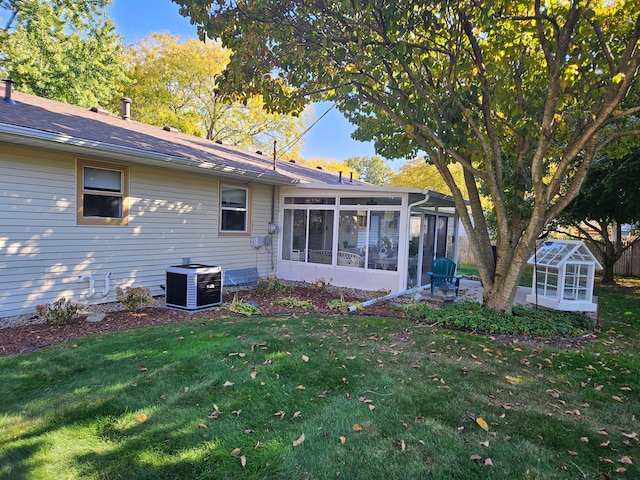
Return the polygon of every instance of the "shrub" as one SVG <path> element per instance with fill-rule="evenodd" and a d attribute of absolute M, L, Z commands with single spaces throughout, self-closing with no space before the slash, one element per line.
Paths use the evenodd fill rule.
<path fill-rule="evenodd" d="M 153 301 L 148 287 L 132 287 L 128 286 L 123 289 L 119 287 L 116 287 L 116 299 L 129 311 L 135 312 L 145 307 L 152 305 Z"/>
<path fill-rule="evenodd" d="M 265 278 L 260 278 L 255 288 L 255 292 L 280 291 L 286 291 L 290 292 L 294 289 L 292 285 L 288 285 L 276 278 L 271 278 L 263 279 Z"/>
<path fill-rule="evenodd" d="M 324 278 L 320 278 L 316 280 L 311 282 L 312 285 L 316 290 L 321 291 L 325 291 L 327 286 L 327 283 Z"/>
<path fill-rule="evenodd" d="M 272 304 L 277 305 L 282 305 L 291 308 L 301 308 L 305 310 L 313 309 L 317 308 L 313 304 L 313 303 L 307 300 L 303 300 L 296 296 L 292 296 L 288 297 L 284 297 L 278 298 L 272 301 Z"/>
<path fill-rule="evenodd" d="M 233 298 L 232 302 L 226 302 L 220 305 L 219 309 L 224 309 L 228 310 L 233 313 L 243 314 L 241 315 L 249 316 L 260 313 L 258 306 L 254 303 L 238 299 L 237 294 L 235 294 Z"/>
<path fill-rule="evenodd" d="M 44 304 L 36 306 L 37 313 L 48 323 L 55 325 L 60 325 L 68 323 L 78 312 L 81 309 L 82 305 L 62 297 L 54 302 L 53 304 Z"/>
<path fill-rule="evenodd" d="M 471 302 L 462 302 L 440 308 L 433 308 L 420 303 L 406 305 L 403 309 L 406 315 L 413 318 L 422 319 L 445 326 L 490 333 L 550 338 L 573 336 L 580 335 L 595 327 L 595 321 L 584 313 L 557 311 L 541 309 L 535 310 L 529 307 L 519 306 L 514 306 L 512 314 L 500 314 L 483 308 L 479 303 Z"/>
<path fill-rule="evenodd" d="M 332 310 L 338 310 L 343 313 L 347 313 L 352 305 L 356 305 L 357 303 L 345 301 L 343 295 L 338 299 L 332 299 L 327 303 L 327 307 Z"/>

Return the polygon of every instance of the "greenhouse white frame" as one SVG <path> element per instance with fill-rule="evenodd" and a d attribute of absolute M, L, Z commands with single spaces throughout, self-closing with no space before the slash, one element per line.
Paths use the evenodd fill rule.
<path fill-rule="evenodd" d="M 593 295 L 593 288 L 596 269 L 602 269 L 601 265 L 592 253 L 582 241 L 570 240 L 550 239 L 542 243 L 527 263 L 534 266 L 534 271 L 531 294 L 527 295 L 526 300 L 532 304 L 556 310 L 570 311 L 597 312 L 597 302 Z"/>

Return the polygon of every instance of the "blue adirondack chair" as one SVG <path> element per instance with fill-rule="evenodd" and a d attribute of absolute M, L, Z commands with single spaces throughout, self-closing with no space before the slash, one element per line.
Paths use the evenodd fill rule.
<path fill-rule="evenodd" d="M 453 287 L 455 287 L 455 295 L 458 296 L 459 287 L 459 283 L 462 276 L 460 275 L 455 275 L 457 265 L 452 260 L 443 257 L 435 259 L 432 264 L 432 271 L 428 272 L 431 277 L 431 295 L 434 295 L 435 288 L 443 285 L 447 283 Z"/>

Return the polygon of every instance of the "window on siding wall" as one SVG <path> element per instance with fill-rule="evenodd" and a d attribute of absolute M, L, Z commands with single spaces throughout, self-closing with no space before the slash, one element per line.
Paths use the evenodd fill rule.
<path fill-rule="evenodd" d="M 89 225 L 128 225 L 128 194 L 129 170 L 127 166 L 86 161 L 78 161 L 77 174 L 78 183 L 77 192 L 77 223 Z"/>
<path fill-rule="evenodd" d="M 223 233 L 248 233 L 249 215 L 249 191 L 247 188 L 225 185 L 221 185 L 221 199 L 220 206 L 221 212 L 220 216 L 221 220 L 220 231 Z"/>

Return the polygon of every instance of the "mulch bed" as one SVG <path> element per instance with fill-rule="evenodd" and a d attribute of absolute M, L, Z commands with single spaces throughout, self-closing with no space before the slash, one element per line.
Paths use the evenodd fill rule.
<path fill-rule="evenodd" d="M 44 323 L 36 323 L 0 329 L 0 356 L 26 352 L 64 341 L 95 334 L 142 327 L 152 325 L 159 325 L 204 318 L 213 318 L 232 315 L 227 309 L 216 309 L 199 312 L 180 311 L 157 306 L 145 308 L 137 312 L 130 312 L 125 310 L 109 311 L 101 322 L 86 322 L 86 316 L 78 316 L 66 325 L 52 325 Z M 255 303 L 263 316 L 275 315 L 310 314 L 340 315 L 340 311 L 328 309 L 327 303 L 341 297 L 333 291 L 304 287 L 295 287 L 295 292 L 267 291 L 257 292 L 253 289 L 248 289 L 237 292 L 224 292 L 223 302 L 231 302 L 236 293 L 241 300 Z M 274 298 L 293 296 L 310 301 L 317 308 L 313 310 L 305 310 L 301 308 L 291 308 L 272 304 Z M 390 301 L 376 303 L 355 314 L 380 315 L 390 315 Z M 366 299 L 352 294 L 342 296 L 346 302 L 358 302 Z M 40 320 L 34 317 L 34 322 Z M 398 315 L 397 310 L 393 315 Z"/>

